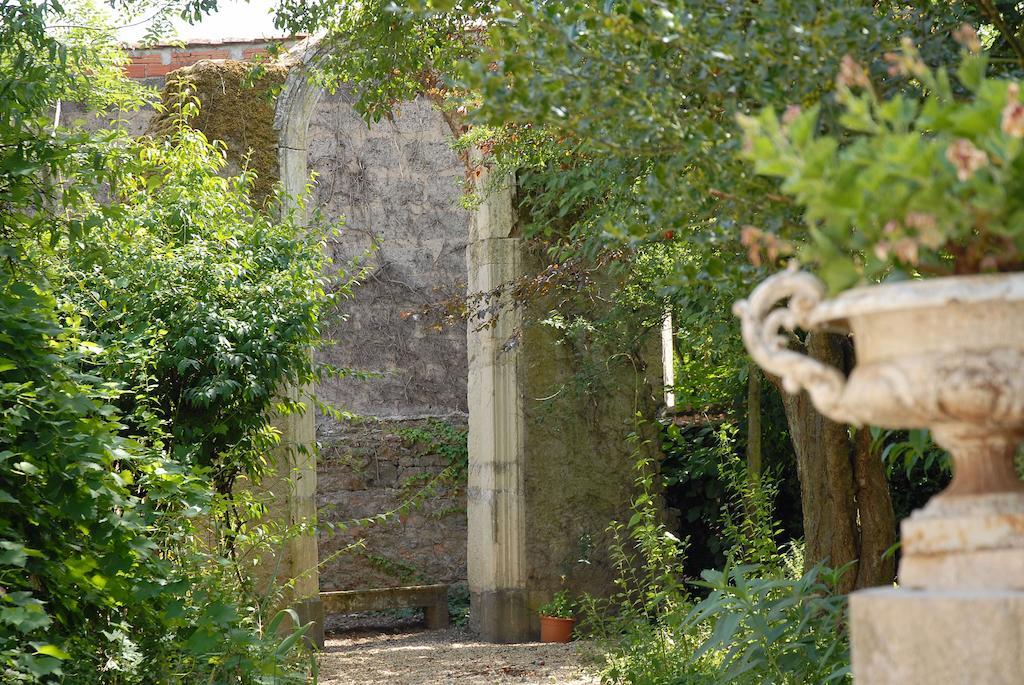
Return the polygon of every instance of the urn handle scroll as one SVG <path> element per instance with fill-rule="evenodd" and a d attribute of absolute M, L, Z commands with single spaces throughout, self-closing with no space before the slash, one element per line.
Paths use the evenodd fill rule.
<path fill-rule="evenodd" d="M 769 277 L 755 288 L 747 299 L 736 302 L 733 307 L 733 313 L 740 318 L 743 342 L 754 361 L 767 372 L 780 378 L 784 389 L 791 394 L 806 390 L 816 408 L 831 419 L 841 422 L 854 422 L 840 404 L 846 380 L 841 371 L 789 348 L 789 339 L 782 331 L 794 332 L 797 328 L 810 331 L 813 311 L 824 300 L 826 292 L 824 284 L 816 277 L 806 272 L 799 271 L 794 262 L 787 270 Z M 785 306 L 777 306 L 786 300 Z"/>

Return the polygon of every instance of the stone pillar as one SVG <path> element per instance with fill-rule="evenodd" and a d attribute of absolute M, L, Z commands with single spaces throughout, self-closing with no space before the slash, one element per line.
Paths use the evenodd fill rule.
<path fill-rule="evenodd" d="M 524 422 L 520 383 L 521 347 L 516 340 L 522 323 L 521 311 L 503 295 L 486 304 L 500 304 L 504 310 L 471 317 L 468 323 L 468 348 L 469 466 L 467 495 L 468 535 L 467 558 L 472 627 L 488 641 L 508 643 L 529 641 L 533 637 L 525 572 L 525 503 L 522 465 Z M 493 189 L 488 187 L 486 172 L 478 185 L 484 198 L 471 223 L 467 257 L 469 293 L 490 293 L 521 276 L 521 241 L 514 234 L 515 220 L 512 181 Z M 493 327 L 487 319 L 497 313 Z"/>
<path fill-rule="evenodd" d="M 315 518 L 316 473 L 313 411 L 310 407 L 303 413 L 275 417 L 274 424 L 281 434 L 281 445 L 274 452 L 273 470 L 255 489 L 255 496 L 267 505 L 267 518 L 290 530 L 282 547 L 264 555 L 256 569 L 257 591 L 261 594 L 272 592 L 274 588 L 287 584 L 283 596 L 283 605 L 296 610 L 300 624 L 312 623 L 306 639 L 314 645 L 322 648 L 324 641 L 324 614 L 319 592 L 318 558 L 317 541 L 313 525 Z M 291 400 L 305 398 L 305 391 L 294 387 L 286 391 Z M 290 629 L 290 622 L 285 622 L 285 628 Z"/>
<path fill-rule="evenodd" d="M 663 391 L 657 327 L 647 332 L 645 350 L 573 348 L 556 328 L 540 323 L 554 307 L 564 311 L 564 303 L 540 295 L 523 304 L 512 302 L 506 290 L 524 275 L 535 274 L 547 264 L 542 253 L 530 251 L 518 235 L 512 183 L 494 184 L 485 171 L 477 183 L 483 201 L 472 223 L 467 254 L 471 316 L 468 324 L 469 396 L 468 566 L 472 626 L 486 641 L 517 642 L 537 640 L 539 633 L 538 607 L 563 587 L 573 594 L 611 592 L 614 569 L 608 554 L 608 526 L 613 520 L 628 521 L 639 450 L 656 451 L 657 440 L 627 440 L 632 431 L 653 438 L 654 424 L 637 422 L 637 415 L 652 418 Z M 474 300 L 480 293 L 489 294 L 483 301 Z"/>
<path fill-rule="evenodd" d="M 300 534 L 291 536 L 275 557 L 262 560 L 258 576 L 278 582 L 292 581 L 292 587 L 286 592 L 285 603 L 297 612 L 300 623 L 313 623 L 306 640 L 320 648 L 324 643 L 324 610 L 319 591 L 318 554 L 316 533 L 312 526 L 316 518 L 316 450 L 314 411 L 311 405 L 312 387 L 291 387 L 284 390 L 289 399 L 302 401 L 306 406 L 306 412 L 276 418 L 275 425 L 281 432 L 281 446 L 275 453 L 274 473 L 261 483 L 260 490 L 265 493 L 270 515 L 287 526 L 307 526 Z M 289 197 L 301 197 L 308 182 L 307 159 L 307 132 L 310 113 L 321 93 L 320 89 L 310 82 L 306 65 L 317 56 L 317 44 L 300 44 L 291 63 L 286 64 L 290 69 L 275 108 L 274 127 L 278 136 L 277 154 L 281 184 Z M 297 211 L 303 224 L 307 219 L 304 206 L 291 207 Z"/>

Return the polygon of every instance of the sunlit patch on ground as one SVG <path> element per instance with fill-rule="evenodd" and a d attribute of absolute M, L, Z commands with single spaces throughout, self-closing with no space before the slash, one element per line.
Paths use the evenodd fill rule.
<path fill-rule="evenodd" d="M 441 631 L 420 631 L 395 634 L 349 635 L 329 638 L 320 660 L 320 682 L 326 685 L 454 685 L 528 684 L 595 685 L 600 681 L 584 666 L 578 644 L 560 645 L 534 643 L 514 645 L 497 645 L 478 642 L 464 630 L 453 629 Z"/>

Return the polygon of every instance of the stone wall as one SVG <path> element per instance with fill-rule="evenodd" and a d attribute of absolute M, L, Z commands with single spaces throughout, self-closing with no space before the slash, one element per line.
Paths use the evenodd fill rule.
<path fill-rule="evenodd" d="M 361 414 L 385 418 L 466 415 L 466 342 L 464 325 L 437 330 L 413 313 L 423 306 L 465 293 L 468 212 L 459 207 L 463 166 L 449 146 L 450 134 L 439 113 L 424 99 L 404 104 L 394 119 L 368 127 L 352 108 L 350 94 L 343 90 L 334 95 L 325 95 L 314 110 L 309 127 L 309 170 L 318 175 L 313 204 L 328 217 L 345 217 L 345 228 L 330 247 L 337 264 L 343 265 L 362 257 L 368 273 L 350 301 L 344 304 L 332 331 L 338 343 L 322 352 L 319 358 L 331 364 L 373 372 L 379 377 L 364 381 L 347 380 L 322 384 L 318 389 L 320 398 Z M 331 432 L 330 420 L 320 419 L 321 430 Z"/>
<path fill-rule="evenodd" d="M 459 583 L 466 579 L 465 420 L 416 419 L 410 420 L 386 420 L 368 419 L 341 425 L 333 437 L 323 440 L 318 462 L 317 506 L 322 521 L 333 525 L 397 510 L 405 503 L 416 502 L 387 521 L 323 533 L 320 542 L 322 590 L 339 590 L 427 583 Z M 416 494 L 425 491 L 426 495 L 420 502 Z"/>
<path fill-rule="evenodd" d="M 461 432 L 464 450 L 467 403 L 466 337 L 464 324 L 438 330 L 414 313 L 426 305 L 465 293 L 468 213 L 459 206 L 463 166 L 449 145 L 450 134 L 439 113 L 424 99 L 404 104 L 394 119 L 368 127 L 352 108 L 350 92 L 323 95 L 312 112 L 308 132 L 309 170 L 317 175 L 312 204 L 327 218 L 344 218 L 345 226 L 329 247 L 338 267 L 360 258 L 367 273 L 327 327 L 334 344 L 317 352 L 319 361 L 372 373 L 373 378 L 328 380 L 316 387 L 318 399 L 360 416 L 360 420 L 340 422 L 326 412 L 317 415 L 317 437 L 320 444 L 318 503 L 321 518 L 332 523 L 390 512 L 413 496 L 420 478 L 434 478 L 447 466 L 447 458 L 407 435 L 441 424 Z M 320 559 L 332 559 L 320 569 L 323 589 L 382 587 L 419 582 L 458 582 L 466 579 L 466 523 L 464 487 L 448 485 L 396 521 L 336 533 L 326 529 L 320 535 Z M 347 553 L 338 551 L 361 539 L 366 546 Z"/>

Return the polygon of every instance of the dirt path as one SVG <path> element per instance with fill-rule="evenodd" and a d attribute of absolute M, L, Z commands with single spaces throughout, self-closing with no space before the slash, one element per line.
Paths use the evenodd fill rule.
<path fill-rule="evenodd" d="M 477 642 L 467 632 L 457 629 L 440 631 L 412 630 L 395 634 L 367 633 L 329 637 L 320 660 L 320 684 L 327 685 L 485 685 L 499 684 L 534 685 L 553 683 L 561 685 L 596 685 L 600 681 L 581 666 L 577 646 L 541 644 L 497 645 Z"/>

